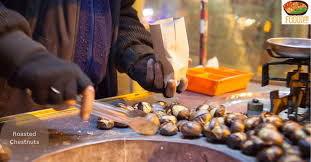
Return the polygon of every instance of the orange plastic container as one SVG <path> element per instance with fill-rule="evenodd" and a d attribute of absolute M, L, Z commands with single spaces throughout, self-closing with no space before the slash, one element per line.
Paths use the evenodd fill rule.
<path fill-rule="evenodd" d="M 220 95 L 225 93 L 242 89 L 244 89 L 247 87 L 250 80 L 253 75 L 252 73 L 226 68 L 222 67 L 218 69 L 214 68 L 206 67 L 201 67 L 199 68 L 191 68 L 187 70 L 188 85 L 187 90 L 214 96 Z"/>

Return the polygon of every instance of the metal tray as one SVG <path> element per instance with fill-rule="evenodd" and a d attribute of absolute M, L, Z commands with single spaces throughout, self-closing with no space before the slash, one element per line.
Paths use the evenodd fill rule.
<path fill-rule="evenodd" d="M 274 57 L 283 58 L 289 58 L 306 59 L 310 58 L 311 52 L 311 39 L 303 38 L 290 38 L 284 37 L 282 38 L 271 38 L 267 40 L 269 47 L 274 53 L 278 55 Z"/>

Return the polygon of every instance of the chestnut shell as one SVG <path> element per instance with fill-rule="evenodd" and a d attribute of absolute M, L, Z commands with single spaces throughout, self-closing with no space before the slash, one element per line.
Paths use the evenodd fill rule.
<path fill-rule="evenodd" d="M 235 121 L 231 123 L 230 129 L 231 133 L 240 132 L 244 132 L 245 128 L 244 123 L 240 120 L 235 120 Z"/>
<path fill-rule="evenodd" d="M 267 148 L 266 148 L 258 153 L 256 156 L 257 160 L 260 162 L 272 162 L 276 161 L 282 156 L 283 152 L 283 151 L 280 147 L 276 146 L 272 146 Z"/>
<path fill-rule="evenodd" d="M 200 137 L 200 136 L 202 132 L 202 127 L 200 123 L 193 121 L 189 121 L 187 122 L 183 124 L 182 124 L 181 128 L 181 132 L 184 138 L 191 138 Z"/>
<path fill-rule="evenodd" d="M 175 103 L 172 104 L 167 108 L 165 112 L 169 115 L 173 115 L 179 120 L 186 120 L 188 119 L 190 114 L 190 110 L 188 108 L 181 104 Z"/>
<path fill-rule="evenodd" d="M 256 116 L 255 116 L 248 118 L 244 120 L 244 124 L 246 129 L 249 130 L 251 130 L 255 128 L 259 125 L 261 121 L 260 117 Z"/>
<path fill-rule="evenodd" d="M 271 129 L 267 128 L 265 128 L 261 129 L 258 133 L 258 137 L 259 137 L 266 143 L 264 144 L 271 145 L 276 145 L 281 146 L 284 140 L 283 141 L 283 137 L 281 133 L 280 133 L 276 130 Z"/>
<path fill-rule="evenodd" d="M 160 126 L 160 134 L 166 136 L 172 136 L 177 134 L 178 130 L 175 124 L 171 122 L 167 122 L 163 124 Z"/>
<path fill-rule="evenodd" d="M 113 120 L 99 117 L 97 121 L 97 128 L 99 129 L 108 130 L 113 128 L 114 126 L 114 122 Z"/>
<path fill-rule="evenodd" d="M 230 135 L 230 133 L 229 128 L 225 125 L 218 125 L 220 126 L 215 126 L 212 130 L 208 131 L 204 131 L 204 135 L 206 136 L 208 141 L 210 142 L 219 143 L 223 143 L 225 142 L 228 135 Z"/>
<path fill-rule="evenodd" d="M 209 112 L 210 111 L 204 110 L 201 110 L 197 111 L 191 114 L 189 119 L 190 121 L 194 121 L 199 122 L 203 127 L 203 125 L 211 120 L 211 116 Z"/>
<path fill-rule="evenodd" d="M 227 144 L 230 148 L 235 149 L 240 149 L 241 143 L 245 141 L 247 139 L 247 135 L 245 133 L 241 132 L 238 132 L 231 134 L 227 136 L 226 141 Z"/>
<path fill-rule="evenodd" d="M 167 123 L 165 122 L 170 122 L 170 121 L 174 123 L 175 125 L 177 122 L 177 120 L 175 116 L 171 115 L 165 115 L 159 118 L 160 122 L 160 124 Z"/>
<path fill-rule="evenodd" d="M 181 120 L 179 121 L 178 121 L 176 125 L 179 131 L 181 131 L 181 126 L 185 123 L 189 121 L 187 120 Z"/>
<path fill-rule="evenodd" d="M 154 108 L 147 102 L 139 102 L 135 104 L 134 103 L 133 108 L 136 109 L 140 110 L 146 113 L 150 113 L 154 112 Z"/>

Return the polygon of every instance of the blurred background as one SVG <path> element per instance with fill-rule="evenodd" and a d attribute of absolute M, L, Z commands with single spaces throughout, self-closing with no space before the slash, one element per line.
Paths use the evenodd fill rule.
<path fill-rule="evenodd" d="M 194 63 L 190 66 L 196 66 L 215 56 L 217 57 L 221 66 L 250 72 L 254 73 L 253 81 L 261 81 L 261 67 L 263 63 L 274 61 L 265 51 L 267 47 L 266 40 L 273 37 L 298 37 L 305 38 L 310 37 L 310 26 L 306 25 L 281 25 L 281 1 L 279 0 L 194 0 L 136 0 L 134 7 L 138 12 L 140 19 L 148 29 L 148 24 L 160 19 L 172 17 L 185 17 L 186 26 L 188 37 L 190 52 L 190 56 Z M 144 91 L 136 82 L 130 80 L 126 74 L 118 74 L 119 95 Z M 280 77 L 284 77 L 287 72 L 294 67 L 275 66 L 270 72 L 271 76 Z M 204 38 L 204 37 L 207 37 L 207 43 Z"/>

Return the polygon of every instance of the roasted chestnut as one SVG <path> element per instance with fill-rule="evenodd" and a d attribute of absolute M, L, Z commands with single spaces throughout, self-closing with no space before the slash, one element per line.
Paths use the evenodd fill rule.
<path fill-rule="evenodd" d="M 221 125 L 225 125 L 225 117 L 217 117 L 215 118 L 219 123 Z"/>
<path fill-rule="evenodd" d="M 231 123 L 236 120 L 240 120 L 242 121 L 246 119 L 248 117 L 243 114 L 239 113 L 228 113 L 225 118 L 225 123 L 227 126 L 231 126 Z"/>
<path fill-rule="evenodd" d="M 177 134 L 178 130 L 176 126 L 173 122 L 165 122 L 167 123 L 163 123 L 160 127 L 160 134 L 166 136 L 172 136 Z"/>
<path fill-rule="evenodd" d="M 199 123 L 195 121 L 189 121 L 181 125 L 181 132 L 184 138 L 193 138 L 200 137 L 200 136 L 202 132 L 202 125 Z"/>
<path fill-rule="evenodd" d="M 201 110 L 197 111 L 191 114 L 189 120 L 192 121 L 196 121 L 200 123 L 201 123 L 202 126 L 206 123 L 210 121 L 211 120 L 211 116 L 209 112 L 210 111 L 204 110 Z"/>
<path fill-rule="evenodd" d="M 173 115 L 179 120 L 187 120 L 189 118 L 190 112 L 188 108 L 182 105 L 177 103 L 174 103 L 172 104 L 167 108 L 165 112 L 169 115 Z"/>
<path fill-rule="evenodd" d="M 207 104 L 203 104 L 199 106 L 195 109 L 195 111 L 204 110 L 208 110 L 211 106 Z"/>
<path fill-rule="evenodd" d="M 283 151 L 280 147 L 276 146 L 273 146 L 266 148 L 259 152 L 256 157 L 259 162 L 272 162 L 276 161 L 282 156 L 283 152 Z"/>
<path fill-rule="evenodd" d="M 204 134 L 207 138 L 208 141 L 210 142 L 223 143 L 225 142 L 228 135 L 230 135 L 230 133 L 229 128 L 225 125 L 218 125 L 220 126 L 216 126 L 210 131 L 205 131 Z"/>
<path fill-rule="evenodd" d="M 284 150 L 285 154 L 300 156 L 301 156 L 301 152 L 298 146 L 292 145 L 287 142 L 284 141 L 282 145 L 282 149 Z"/>
<path fill-rule="evenodd" d="M 274 131 L 278 131 L 277 127 L 273 124 L 269 123 L 263 123 L 259 124 L 255 129 L 257 135 L 259 131 L 264 128 L 276 130 Z"/>
<path fill-rule="evenodd" d="M 217 107 L 212 109 L 213 110 L 210 110 L 211 115 L 212 119 L 214 117 L 223 117 L 225 114 L 225 107 L 222 105 L 221 105 Z"/>
<path fill-rule="evenodd" d="M 311 141 L 311 136 L 309 136 L 305 138 L 299 140 L 298 145 L 302 154 L 303 157 L 310 157 L 310 153 Z"/>
<path fill-rule="evenodd" d="M 164 112 L 162 111 L 159 111 L 155 112 L 155 113 L 159 119 L 162 117 L 168 115 Z"/>
<path fill-rule="evenodd" d="M 185 123 L 189 121 L 187 120 L 181 120 L 179 121 L 178 121 L 176 125 L 179 131 L 181 130 L 181 126 Z"/>
<path fill-rule="evenodd" d="M 245 127 L 242 121 L 240 120 L 236 120 L 232 122 L 230 128 L 231 133 L 240 132 L 244 132 Z"/>
<path fill-rule="evenodd" d="M 309 135 L 311 135 L 311 123 L 308 123 L 304 124 L 304 131 Z"/>
<path fill-rule="evenodd" d="M 275 125 L 275 126 L 279 128 L 280 127 L 283 125 L 282 119 L 277 115 L 268 115 L 262 119 L 264 123 L 271 123 Z"/>
<path fill-rule="evenodd" d="M 254 130 L 248 130 L 246 133 L 247 137 L 255 136 L 256 135 L 256 131 Z"/>
<path fill-rule="evenodd" d="M 247 138 L 246 134 L 242 132 L 238 132 L 231 134 L 227 136 L 226 142 L 229 147 L 233 149 L 240 149 L 241 143 L 245 141 Z"/>
<path fill-rule="evenodd" d="M 255 136 L 251 136 L 249 139 L 243 142 L 242 141 L 241 148 L 241 149 L 244 154 L 253 156 L 256 155 L 257 152 L 263 149 L 266 145 L 265 146 L 264 141 L 262 141 L 259 137 Z"/>
<path fill-rule="evenodd" d="M 278 161 L 279 162 L 304 162 L 304 160 L 300 158 L 300 157 L 296 155 L 285 154 L 282 156 L 281 157 Z"/>
<path fill-rule="evenodd" d="M 160 124 L 159 118 L 158 118 L 156 114 L 150 113 L 151 114 L 147 114 L 145 117 L 147 120 L 152 122 L 157 126 L 161 125 Z"/>
<path fill-rule="evenodd" d="M 114 121 L 110 119 L 104 118 L 99 117 L 97 121 L 97 128 L 100 129 L 106 130 L 111 129 L 114 127 Z"/>
<path fill-rule="evenodd" d="M 156 112 L 161 111 L 165 111 L 167 109 L 168 105 L 166 102 L 162 101 L 159 101 L 151 105 L 153 108 L 155 113 Z"/>
<path fill-rule="evenodd" d="M 134 103 L 133 108 L 136 109 L 140 110 L 146 113 L 150 113 L 154 112 L 154 108 L 147 102 L 139 102 L 135 104 Z"/>
<path fill-rule="evenodd" d="M 205 137 L 205 133 L 208 132 L 212 131 L 212 129 L 216 126 L 220 126 L 221 125 L 217 119 L 218 118 L 213 118 L 212 120 L 206 123 L 203 127 L 203 134 Z"/>
<path fill-rule="evenodd" d="M 276 130 L 271 129 L 267 128 L 264 128 L 260 130 L 259 129 L 258 136 L 259 137 L 266 143 L 264 144 L 272 145 L 276 145 L 281 146 L 283 142 L 283 137 L 281 133 L 280 133 Z"/>
<path fill-rule="evenodd" d="M 306 138 L 308 136 L 304 130 L 302 129 L 297 129 L 299 130 L 295 130 L 293 134 L 290 135 L 292 136 L 288 137 L 295 143 L 296 143 L 301 139 Z"/>
<path fill-rule="evenodd" d="M 244 120 L 244 124 L 246 129 L 248 130 L 252 130 L 253 129 L 259 125 L 261 121 L 260 117 L 256 116 L 255 116 L 248 118 Z"/>
<path fill-rule="evenodd" d="M 290 135 L 290 134 L 294 133 L 295 130 L 302 129 L 302 126 L 295 122 L 290 120 L 289 120 L 287 121 L 286 121 L 282 127 L 282 130 L 285 135 Z"/>
<path fill-rule="evenodd" d="M 264 118 L 274 115 L 274 113 L 270 112 L 262 112 L 261 115 L 262 122 L 264 119 Z"/>
<path fill-rule="evenodd" d="M 177 122 L 177 120 L 175 116 L 171 115 L 165 115 L 159 118 L 160 122 L 160 124 L 167 123 L 165 122 L 170 122 L 170 121 L 174 123 L 175 125 Z"/>

